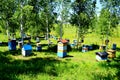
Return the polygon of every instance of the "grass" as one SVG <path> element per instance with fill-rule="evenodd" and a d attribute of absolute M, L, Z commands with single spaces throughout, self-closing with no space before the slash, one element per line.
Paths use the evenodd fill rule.
<path fill-rule="evenodd" d="M 55 55 L 57 54 L 51 52 L 51 53 L 46 54 L 43 52 L 39 53 L 35 53 L 37 54 L 36 56 L 24 57 L 20 55 L 11 55 L 11 53 L 6 54 L 6 56 L 4 56 L 6 52 L 1 53 L 2 58 L 1 59 L 1 63 L 0 70 L 2 73 L 0 74 L 1 78 L 1 80 L 5 79 L 18 80 L 54 80 L 79 80 L 77 79 L 86 80 L 100 80 L 102 79 L 112 80 L 116 78 L 116 80 L 119 79 L 119 75 L 115 75 L 118 74 L 120 72 L 119 67 L 119 62 L 109 62 L 111 63 L 105 62 L 96 62 L 95 59 L 94 51 L 92 51 L 88 53 L 84 53 L 73 51 L 68 54 L 73 56 L 74 57 L 59 58 Z"/>
<path fill-rule="evenodd" d="M 4 46 L 0 46 L 0 80 L 119 80 L 120 78 L 119 76 L 120 72 L 120 52 L 119 54 L 120 48 L 119 37 L 116 37 L 112 39 L 112 42 L 110 42 L 110 46 L 113 42 L 116 42 L 117 44 L 117 58 L 113 59 L 110 59 L 110 62 L 102 61 L 104 62 L 97 62 L 95 58 L 95 52 L 99 51 L 98 49 L 94 50 L 84 53 L 81 52 L 81 50 L 75 50 L 68 52 L 68 54 L 69 56 L 64 58 L 60 58 L 56 56 L 56 52 L 55 52 L 51 50 L 47 50 L 47 46 L 45 44 L 43 47 L 43 51 L 39 52 L 35 51 L 35 46 L 33 46 L 33 52 L 34 54 L 28 57 L 23 57 L 21 54 L 21 50 L 13 51 L 8 51 L 8 47 L 6 45 Z M 98 46 L 101 42 L 98 37 L 97 34 L 93 33 L 93 34 L 86 35 L 84 44 L 93 44 L 91 43 L 98 44 Z M 71 42 L 75 37 L 75 28 L 70 27 L 69 29 L 65 28 L 64 38 L 69 38 Z M 0 40 L 4 41 L 8 41 L 6 40 L 0 37 Z M 48 42 L 44 40 L 40 43 L 46 43 Z M 2 34 L 0 34 L 2 37 L 6 37 Z M 56 41 L 52 39 L 51 39 L 54 43 Z M 65 35 L 68 34 L 70 35 Z M 34 43 L 33 45 L 35 45 Z M 51 47 L 50 49 L 52 49 Z"/>

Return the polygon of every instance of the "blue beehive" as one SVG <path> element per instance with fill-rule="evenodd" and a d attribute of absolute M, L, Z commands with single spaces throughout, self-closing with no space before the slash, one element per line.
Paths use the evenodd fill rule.
<path fill-rule="evenodd" d="M 42 49 L 42 47 L 38 47 L 37 45 L 36 49 L 37 51 L 41 51 Z"/>
<path fill-rule="evenodd" d="M 11 40 L 8 42 L 8 46 L 9 50 L 16 50 L 16 40 Z"/>
<path fill-rule="evenodd" d="M 112 50 L 116 50 L 116 45 L 115 42 L 112 46 Z"/>
<path fill-rule="evenodd" d="M 71 44 L 69 45 L 73 48 L 75 45 L 76 44 Z"/>
<path fill-rule="evenodd" d="M 2 43 L 0 40 L 0 45 L 1 47 Z"/>
<path fill-rule="evenodd" d="M 88 48 L 88 50 L 92 50 L 93 49 L 92 45 L 89 45 Z"/>
<path fill-rule="evenodd" d="M 107 52 L 96 52 L 96 60 L 98 61 L 107 60 L 108 54 Z"/>
<path fill-rule="evenodd" d="M 76 47 L 77 44 L 77 40 L 73 40 L 73 43 Z"/>
<path fill-rule="evenodd" d="M 96 60 L 99 61 L 107 60 L 107 57 L 103 58 L 97 55 L 96 56 Z"/>
<path fill-rule="evenodd" d="M 83 45 L 82 48 L 82 52 L 87 52 L 88 50 L 88 45 Z"/>
<path fill-rule="evenodd" d="M 58 43 L 58 47 L 57 56 L 63 58 L 63 57 L 67 56 L 67 41 L 66 40 L 62 40 L 62 41 Z"/>
<path fill-rule="evenodd" d="M 41 51 L 42 49 L 41 43 L 37 43 L 36 49 L 37 51 Z"/>
<path fill-rule="evenodd" d="M 29 44 L 25 44 L 22 49 L 22 55 L 25 56 L 29 56 L 32 52 L 32 46 Z"/>
<path fill-rule="evenodd" d="M 63 58 L 63 57 L 67 56 L 67 52 L 57 52 L 57 56 Z"/>

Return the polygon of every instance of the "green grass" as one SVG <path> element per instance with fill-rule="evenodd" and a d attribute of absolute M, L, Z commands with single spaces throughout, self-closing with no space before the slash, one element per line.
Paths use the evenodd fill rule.
<path fill-rule="evenodd" d="M 7 35 L 0 33 L 0 41 L 5 41 L 5 42 L 8 40 L 7 37 L 8 39 Z"/>
<path fill-rule="evenodd" d="M 103 61 L 101 62 L 97 62 L 95 58 L 95 52 L 100 51 L 98 50 L 94 50 L 84 53 L 81 52 L 81 50 L 75 50 L 68 52 L 69 57 L 61 58 L 57 57 L 56 53 L 52 51 L 48 50 L 47 51 L 47 46 L 43 46 L 43 51 L 39 52 L 35 51 L 35 46 L 33 46 L 33 55 L 27 57 L 23 57 L 20 50 L 14 51 L 8 51 L 8 47 L 6 46 L 0 46 L 0 80 L 119 80 L 120 78 L 119 76 L 120 72 L 120 61 L 119 63 L 120 57 L 120 49 L 119 37 L 116 37 L 112 38 L 109 45 L 111 45 L 114 41 L 117 45 L 117 58 L 113 59 L 115 60 L 109 59 L 112 61 L 110 62 Z M 98 37 L 97 34 L 94 33 L 86 35 L 84 44 L 92 44 L 92 43 L 100 45 L 101 43 L 101 42 Z M 63 38 L 69 38 L 71 43 L 72 43 L 72 40 L 75 39 L 75 28 L 70 27 L 69 29 L 65 28 L 65 32 Z M 0 38 L 1 41 L 7 41 L 6 38 Z M 56 45 L 56 41 L 54 39 L 50 39 L 55 43 Z M 48 42 L 44 40 L 40 43 L 46 43 Z M 6 37 L 2 34 L 0 34 L 2 37 Z"/>
<path fill-rule="evenodd" d="M 45 53 L 45 52 L 34 53 L 38 55 L 28 57 L 24 57 L 20 55 L 11 55 L 11 53 L 7 52 L 1 52 L 1 56 L 0 71 L 1 71 L 0 75 L 1 77 L 2 75 L 1 80 L 5 79 L 20 80 L 40 80 L 77 80 L 79 79 L 84 80 L 99 80 L 103 79 L 108 80 L 114 80 L 116 77 L 116 80 L 119 79 L 119 75 L 116 75 L 120 72 L 119 67 L 119 62 L 96 62 L 95 57 L 94 51 L 91 51 L 87 53 L 82 53 L 77 51 L 73 52 L 75 51 L 67 53 L 72 56 L 74 57 L 58 58 L 55 53 L 49 52 Z"/>

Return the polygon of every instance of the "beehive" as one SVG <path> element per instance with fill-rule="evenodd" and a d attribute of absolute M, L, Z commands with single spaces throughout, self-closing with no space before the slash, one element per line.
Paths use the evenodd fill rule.
<path fill-rule="evenodd" d="M 62 58 L 66 56 L 67 56 L 67 41 L 63 42 L 62 41 L 58 43 L 57 51 L 57 55 L 58 57 L 62 57 Z"/>
<path fill-rule="evenodd" d="M 9 50 L 16 50 L 16 40 L 9 40 L 8 45 Z"/>
<path fill-rule="evenodd" d="M 82 52 L 87 52 L 88 51 L 88 47 L 84 46 L 82 48 Z"/>
<path fill-rule="evenodd" d="M 36 49 L 37 51 L 41 51 L 42 49 L 41 43 L 37 43 L 36 45 Z"/>
<path fill-rule="evenodd" d="M 23 46 L 22 51 L 22 55 L 25 56 L 29 56 L 32 52 L 32 46 L 30 44 L 26 44 L 24 45 Z"/>
<path fill-rule="evenodd" d="M 108 58 L 115 58 L 116 56 L 116 50 L 109 50 L 107 51 L 108 55 Z"/>
<path fill-rule="evenodd" d="M 107 60 L 108 54 L 107 52 L 96 52 L 96 60 L 99 61 Z"/>

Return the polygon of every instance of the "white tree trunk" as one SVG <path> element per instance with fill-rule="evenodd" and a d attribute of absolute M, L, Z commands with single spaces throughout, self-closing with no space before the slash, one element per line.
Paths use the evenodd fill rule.
<path fill-rule="evenodd" d="M 8 21 L 6 21 L 6 33 L 8 37 L 9 40 L 10 38 L 10 34 L 8 29 L 9 23 L 8 25 Z"/>
<path fill-rule="evenodd" d="M 21 2 L 21 18 L 20 27 L 20 31 L 22 44 L 23 46 L 23 19 L 22 21 L 23 17 L 22 14 L 22 10 L 23 6 Z"/>

